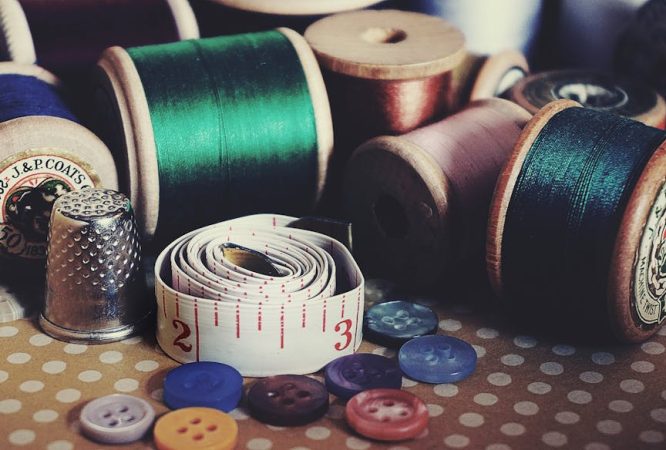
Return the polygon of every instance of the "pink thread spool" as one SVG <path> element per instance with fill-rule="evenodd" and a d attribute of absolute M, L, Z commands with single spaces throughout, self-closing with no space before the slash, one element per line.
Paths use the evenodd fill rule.
<path fill-rule="evenodd" d="M 398 137 L 377 137 L 363 144 L 354 153 L 347 167 L 344 180 L 344 208 L 353 225 L 355 248 L 359 259 L 369 273 L 407 282 L 432 285 L 458 261 L 482 254 L 489 205 L 497 176 L 531 115 L 522 108 L 503 99 L 487 99 L 471 103 L 469 107 L 444 120 Z"/>

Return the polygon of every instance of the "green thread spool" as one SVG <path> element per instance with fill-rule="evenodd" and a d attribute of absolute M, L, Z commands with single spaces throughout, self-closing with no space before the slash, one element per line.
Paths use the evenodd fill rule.
<path fill-rule="evenodd" d="M 544 329 L 596 340 L 613 335 L 623 342 L 641 342 L 657 331 L 666 313 L 666 133 L 622 117 L 585 108 L 570 100 L 561 100 L 550 104 L 541 110 L 526 127 L 498 181 L 492 205 L 488 232 L 487 265 L 491 282 L 495 290 L 519 316 Z"/>
<path fill-rule="evenodd" d="M 288 28 L 274 31 L 187 41 L 128 49 L 113 47 L 104 53 L 99 63 L 97 88 L 95 93 L 100 133 L 114 151 L 121 167 L 121 182 L 135 207 L 139 226 L 146 238 L 166 242 L 187 231 L 228 218 L 259 212 L 302 214 L 311 211 L 321 194 L 332 149 L 332 127 L 326 90 L 314 55 L 302 37 Z"/>

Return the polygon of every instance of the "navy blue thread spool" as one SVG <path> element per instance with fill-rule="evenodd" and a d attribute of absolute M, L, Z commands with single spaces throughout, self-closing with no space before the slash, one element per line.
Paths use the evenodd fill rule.
<path fill-rule="evenodd" d="M 40 67 L 5 62 L 0 64 L 0 173 L 0 262 L 2 278 L 0 283 L 7 291 L 0 301 L 0 321 L 10 321 L 30 314 L 41 296 L 39 292 L 43 283 L 48 223 L 53 202 L 62 194 L 89 186 L 117 189 L 117 176 L 114 161 L 107 147 L 91 132 L 78 123 L 76 118 L 59 95 L 57 78 Z"/>

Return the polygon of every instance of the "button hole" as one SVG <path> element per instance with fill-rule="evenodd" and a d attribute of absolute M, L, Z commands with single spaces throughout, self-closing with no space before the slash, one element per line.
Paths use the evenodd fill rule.
<path fill-rule="evenodd" d="M 194 425 L 201 423 L 201 419 L 199 418 L 195 418 L 191 420 L 190 423 Z"/>
<path fill-rule="evenodd" d="M 381 420 L 381 422 L 389 422 L 390 420 L 390 418 L 388 417 L 383 417 Z"/>
<path fill-rule="evenodd" d="M 204 438 L 203 434 L 199 433 L 195 435 L 194 434 L 193 438 L 195 441 L 199 441 L 203 439 Z"/>
<path fill-rule="evenodd" d="M 391 407 L 395 405 L 395 402 L 390 400 L 386 400 L 388 401 L 384 401 L 383 404 L 384 406 Z"/>
<path fill-rule="evenodd" d="M 404 410 L 399 413 L 401 417 L 402 415 L 403 417 L 408 415 L 408 412 L 405 410 Z"/>
<path fill-rule="evenodd" d="M 368 409 L 369 412 L 373 414 L 378 412 L 378 408 L 372 407 Z"/>
<path fill-rule="evenodd" d="M 120 413 L 124 413 L 128 411 L 130 409 L 126 406 L 121 407 L 118 411 Z"/>
<path fill-rule="evenodd" d="M 217 430 L 219 428 L 216 425 L 212 424 L 213 425 L 209 425 L 206 429 L 208 430 L 206 431 L 212 432 Z"/>
<path fill-rule="evenodd" d="M 110 427 L 114 427 L 118 425 L 119 423 L 119 421 L 117 420 L 112 420 L 109 424 Z"/>
<path fill-rule="evenodd" d="M 179 432 L 177 433 L 183 434 L 187 432 L 188 430 L 188 428 L 186 427 L 182 427 L 177 430 Z"/>
<path fill-rule="evenodd" d="M 108 418 L 112 416 L 112 413 L 107 411 L 107 412 L 104 413 L 103 418 Z"/>
<path fill-rule="evenodd" d="M 298 397 L 301 398 L 305 398 L 310 397 L 311 394 L 309 392 L 305 391 L 299 391 L 297 394 Z"/>

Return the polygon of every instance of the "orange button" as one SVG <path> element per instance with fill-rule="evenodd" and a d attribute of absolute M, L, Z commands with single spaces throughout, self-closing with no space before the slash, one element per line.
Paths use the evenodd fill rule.
<path fill-rule="evenodd" d="M 158 450 L 188 450 L 192 449 L 219 450 L 229 450 L 234 448 L 237 442 L 238 428 L 236 421 L 230 416 L 216 409 L 196 407 L 179 409 L 166 414 L 159 418 L 154 428 L 154 439 Z"/>

